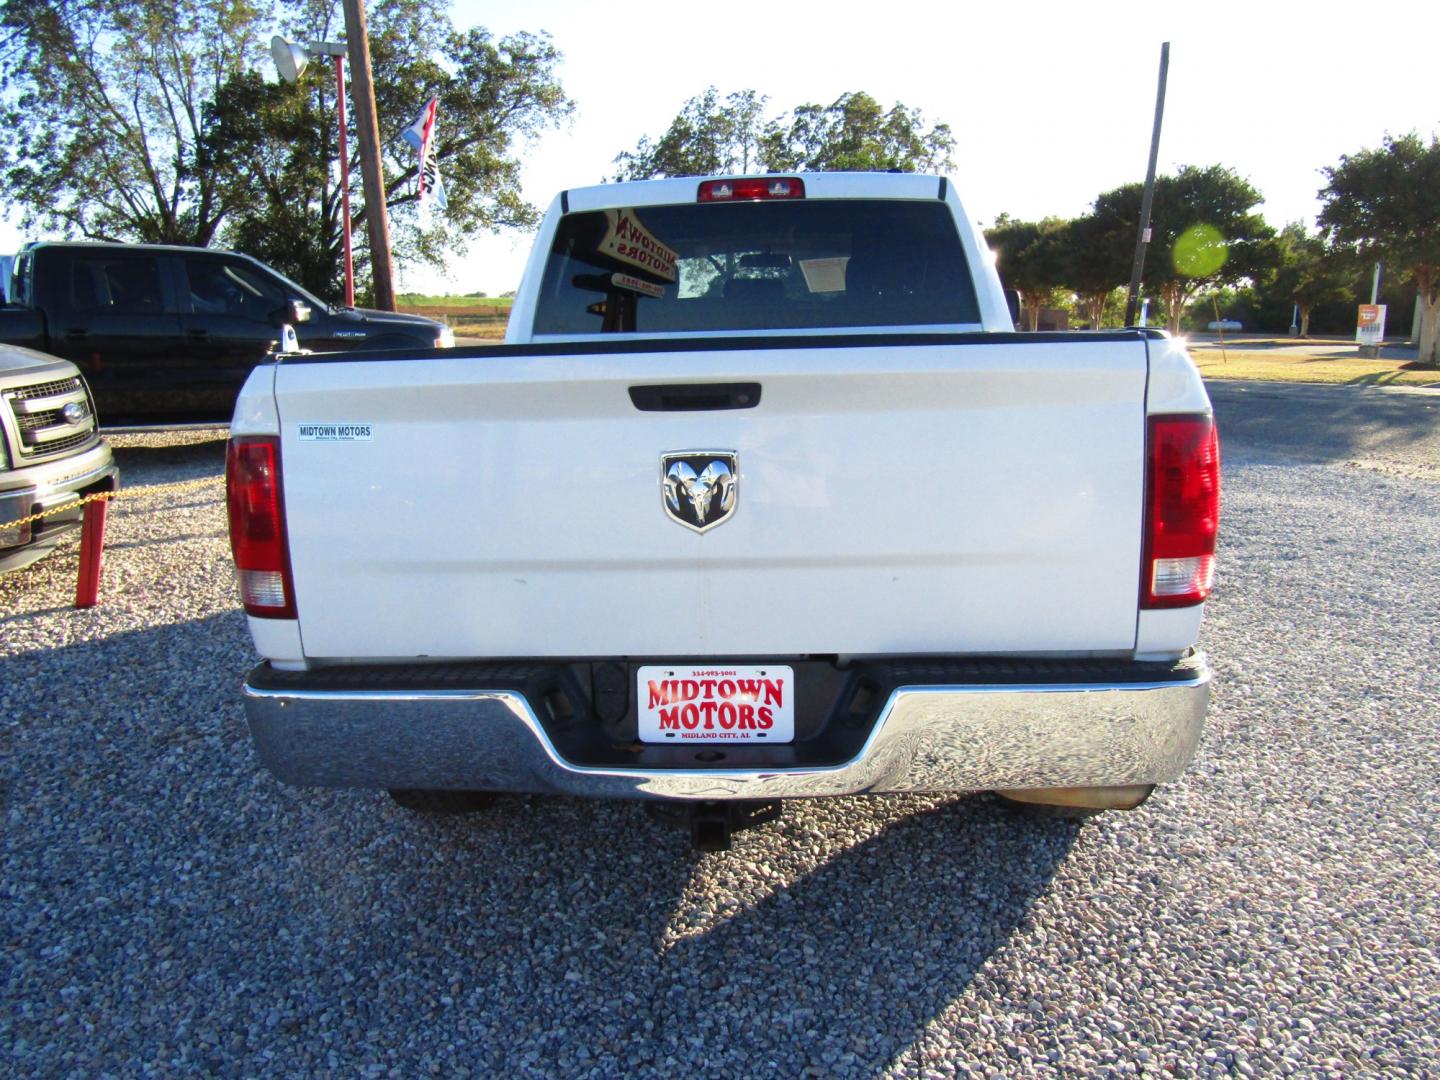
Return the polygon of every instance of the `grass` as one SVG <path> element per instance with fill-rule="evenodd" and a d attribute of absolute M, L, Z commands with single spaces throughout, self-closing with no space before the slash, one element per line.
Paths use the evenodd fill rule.
<path fill-rule="evenodd" d="M 411 293 L 404 293 L 397 297 L 399 306 L 408 310 L 412 308 L 424 307 L 443 308 L 448 311 L 463 311 L 473 309 L 483 309 L 502 308 L 508 311 L 513 302 L 513 297 L 479 297 L 446 295 L 431 295 Z"/>
<path fill-rule="evenodd" d="M 513 301 L 510 297 L 487 298 L 443 295 L 402 294 L 397 300 L 399 311 L 440 319 L 450 326 L 458 338 L 497 340 L 503 338 Z"/>
<path fill-rule="evenodd" d="M 1361 357 L 1353 343 L 1332 339 L 1306 342 L 1288 338 L 1264 339 L 1245 337 L 1231 345 L 1212 338 L 1190 340 L 1190 352 L 1203 376 L 1215 378 L 1373 386 L 1403 385 L 1440 387 L 1440 369 L 1420 367 L 1412 358 L 1413 350 L 1387 350 L 1388 354 L 1375 359 Z"/>

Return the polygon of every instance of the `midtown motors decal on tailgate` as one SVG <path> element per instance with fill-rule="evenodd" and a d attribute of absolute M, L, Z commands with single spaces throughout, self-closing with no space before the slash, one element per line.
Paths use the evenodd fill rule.
<path fill-rule="evenodd" d="M 372 439 L 372 425 L 368 423 L 302 423 L 297 425 L 299 441 L 325 442 L 368 441 Z"/>
<path fill-rule="evenodd" d="M 666 665 L 640 667 L 637 673 L 638 734 L 642 742 L 791 742 L 794 737 L 794 672 L 788 666 L 742 667 L 692 667 Z"/>

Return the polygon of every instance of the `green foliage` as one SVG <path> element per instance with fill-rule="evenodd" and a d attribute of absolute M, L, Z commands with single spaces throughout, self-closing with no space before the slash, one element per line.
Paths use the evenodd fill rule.
<path fill-rule="evenodd" d="M 1427 147 L 1414 132 L 1398 139 L 1386 136 L 1382 147 L 1342 156 L 1340 164 L 1323 169 L 1328 184 L 1317 194 L 1324 204 L 1319 220 L 1323 232 L 1338 246 L 1350 249 L 1364 259 L 1380 259 L 1419 278 L 1421 274 L 1440 286 L 1440 187 L 1440 139 L 1433 138 Z"/>
<path fill-rule="evenodd" d="M 1239 286 L 1207 290 L 1197 295 L 1188 302 L 1181 319 L 1180 328 L 1184 332 L 1208 330 L 1209 322 L 1223 320 L 1240 321 L 1245 332 L 1253 332 L 1259 329 L 1259 297 L 1255 289 L 1248 286 Z"/>
<path fill-rule="evenodd" d="M 399 136 L 430 96 L 439 96 L 435 153 L 444 177 L 450 207 L 432 231 L 412 237 L 415 253 L 439 264 L 445 249 L 460 246 L 464 236 L 501 227 L 533 228 L 541 212 L 521 198 L 517 141 L 534 137 L 570 116 L 574 108 L 555 75 L 561 56 L 546 34 L 520 33 L 497 39 L 482 27 L 456 33 L 435 0 L 393 0 L 377 7 L 370 25 L 378 117 L 385 156 L 387 203 L 403 211 L 394 216 L 393 226 L 401 232 L 420 229 L 415 214 L 417 165 L 414 152 Z"/>
<path fill-rule="evenodd" d="M 614 159 L 619 168 L 615 180 L 629 180 L 668 176 L 691 176 L 715 174 L 743 174 L 760 165 L 759 145 L 763 132 L 763 110 L 768 99 L 752 90 L 731 93 L 721 102 L 716 88 L 712 85 L 702 95 L 689 99 L 664 134 L 653 143 L 643 135 L 634 151 L 621 153 Z"/>
<path fill-rule="evenodd" d="M 1065 282 L 1067 270 L 1067 253 L 1066 238 L 1068 223 L 1058 218 L 1047 218 L 1039 222 L 1018 221 L 1002 214 L 993 227 L 985 232 L 986 243 L 996 255 L 998 272 L 1005 287 L 1019 291 L 1028 316 L 1030 330 L 1036 330 L 1040 308 L 1057 304 L 1064 299 L 1060 288 Z"/>
<path fill-rule="evenodd" d="M 0 165 L 10 202 L 22 210 L 25 228 L 63 231 L 93 238 L 208 245 L 233 205 L 217 163 L 208 152 L 205 105 L 224 81 L 242 72 L 257 59 L 263 8 L 249 0 L 8 0 L 0 17 L 0 84 L 6 90 L 0 126 Z"/>
<path fill-rule="evenodd" d="M 618 181 L 653 177 L 802 171 L 946 171 L 952 166 L 953 138 L 948 126 L 940 122 L 926 131 L 920 111 L 898 103 L 886 110 L 866 92 L 846 93 L 829 106 L 807 104 L 766 122 L 762 116 L 768 98 L 749 89 L 727 95 L 722 103 L 714 86 L 687 102 L 662 136 L 653 141 L 643 136 L 634 150 L 617 155 Z"/>
<path fill-rule="evenodd" d="M 1273 280 L 1266 285 L 1264 292 L 1300 307 L 1300 333 L 1308 337 L 1311 313 L 1316 305 L 1345 301 L 1354 296 L 1353 288 L 1357 268 L 1353 256 L 1329 246 L 1321 236 L 1310 234 L 1302 222 L 1291 222 L 1281 232 L 1277 241 L 1279 264 Z"/>
<path fill-rule="evenodd" d="M 1255 280 L 1269 271 L 1277 261 L 1273 230 L 1254 209 L 1263 199 L 1254 187 L 1226 166 L 1214 165 L 1206 167 L 1184 166 L 1173 176 L 1157 176 L 1152 207 L 1152 234 L 1147 253 L 1143 279 L 1146 290 L 1160 295 L 1171 333 L 1178 333 L 1184 308 L 1198 293 Z M 1133 183 L 1103 194 L 1096 200 L 1095 213 L 1107 219 L 1132 222 L 1132 231 L 1139 223 L 1143 184 Z M 1187 244 L 1200 258 L 1187 257 Z M 1193 232 L 1196 226 L 1204 226 L 1204 233 Z"/>
<path fill-rule="evenodd" d="M 265 80 L 271 62 L 262 42 L 277 28 L 296 40 L 335 40 L 345 36 L 339 0 L 280 0 L 280 27 L 266 25 L 276 9 L 250 0 L 8 0 L 0 17 L 0 78 L 6 91 L 0 161 L 12 203 L 23 209 L 25 227 L 103 238 L 207 245 L 218 239 L 266 260 L 322 296 L 338 297 L 342 275 L 340 194 L 333 169 L 338 156 L 333 65 L 313 62 L 295 87 Z M 497 40 L 482 28 L 456 33 L 439 0 L 371 0 L 368 27 L 395 259 L 439 263 L 475 233 L 504 226 L 532 227 L 540 212 L 521 198 L 516 143 L 562 120 L 572 109 L 555 75 L 560 56 L 546 36 L 521 33 Z M 416 213 L 415 154 L 398 136 L 432 94 L 439 96 L 436 155 L 447 188 L 449 208 L 424 225 Z M 352 175 L 357 272 L 366 266 L 364 217 L 357 160 Z"/>
<path fill-rule="evenodd" d="M 1113 212 L 1106 213 L 1097 208 L 1089 214 L 1067 222 L 1063 234 L 1057 237 L 1061 278 L 1077 295 L 1082 320 L 1095 330 L 1108 323 L 1119 325 L 1123 320 L 1125 296 L 1123 291 L 1129 280 L 1138 218 L 1134 221 L 1126 221 Z M 1117 289 L 1121 290 L 1117 308 L 1114 296 Z"/>
<path fill-rule="evenodd" d="M 810 103 L 795 108 L 788 126 L 779 120 L 769 124 L 762 145 L 762 156 L 768 170 L 945 172 L 952 168 L 955 142 L 948 125 L 939 122 L 926 132 L 920 111 L 897 103 L 887 111 L 869 94 L 860 91 L 844 94 L 828 107 Z"/>
<path fill-rule="evenodd" d="M 341 191 L 329 168 L 337 154 L 333 68 L 314 64 L 305 71 L 299 87 L 263 80 L 255 71 L 238 74 L 219 87 L 208 109 L 206 144 L 221 176 L 223 188 L 232 208 L 220 234 L 226 244 L 273 265 L 316 295 L 339 299 L 343 269 Z M 362 250 L 357 259 L 357 278 L 368 264 Z"/>
<path fill-rule="evenodd" d="M 544 35 L 517 34 L 497 41 L 481 27 L 458 34 L 432 0 L 390 0 L 370 6 L 368 26 L 393 254 L 398 263 L 425 262 L 438 266 L 473 234 L 501 227 L 533 227 L 540 211 L 522 199 L 516 141 L 534 135 L 567 116 L 572 108 L 554 74 L 560 56 Z M 214 104 L 218 151 L 227 157 L 229 181 L 240 194 L 223 234 L 226 241 L 267 260 L 323 296 L 338 297 L 343 275 L 340 194 L 330 169 L 337 158 L 333 68 L 319 62 L 306 70 L 300 84 L 248 86 L 243 75 Z M 431 96 L 438 96 L 435 154 L 447 189 L 448 209 L 424 222 L 417 211 L 416 155 L 399 135 Z M 343 35 L 343 18 L 336 0 L 301 0 L 293 4 L 286 27 L 288 35 L 301 40 L 322 40 Z M 352 162 L 352 216 L 358 278 L 369 264 L 357 159 Z M 358 147 L 352 130 L 351 153 Z"/>
<path fill-rule="evenodd" d="M 1318 223 L 1331 242 L 1365 259 L 1378 259 L 1415 281 L 1424 305 L 1420 350 L 1421 363 L 1440 364 L 1440 193 L 1440 139 L 1433 137 L 1428 145 L 1414 132 L 1399 138 L 1386 136 L 1381 147 L 1342 156 L 1339 165 L 1323 169 L 1328 183 L 1318 194 L 1324 204 Z"/>

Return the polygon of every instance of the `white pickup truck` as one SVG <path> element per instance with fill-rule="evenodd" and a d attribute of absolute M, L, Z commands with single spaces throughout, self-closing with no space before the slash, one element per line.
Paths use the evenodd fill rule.
<path fill-rule="evenodd" d="M 252 373 L 234 415 L 227 473 L 232 544 L 259 664 L 244 684 L 247 718 L 263 763 L 290 784 L 386 788 L 409 808 L 457 811 L 504 791 L 645 799 L 711 849 L 793 797 L 913 791 L 997 791 L 1009 801 L 1082 813 L 1133 806 L 1186 768 L 1200 736 L 1211 676 L 1195 644 L 1214 571 L 1220 459 L 1209 399 L 1182 344 L 1151 331 L 1016 334 L 991 257 L 947 180 L 917 174 L 807 174 L 609 184 L 561 193 L 544 220 L 502 345 L 424 352 L 282 355 Z"/>

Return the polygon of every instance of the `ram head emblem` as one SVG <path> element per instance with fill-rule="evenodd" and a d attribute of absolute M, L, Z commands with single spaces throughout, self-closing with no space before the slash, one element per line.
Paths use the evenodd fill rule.
<path fill-rule="evenodd" d="M 703 532 L 727 520 L 735 510 L 738 488 L 736 454 L 726 451 L 686 451 L 666 454 L 662 458 L 664 503 L 667 514 L 674 520 L 697 532 Z"/>

